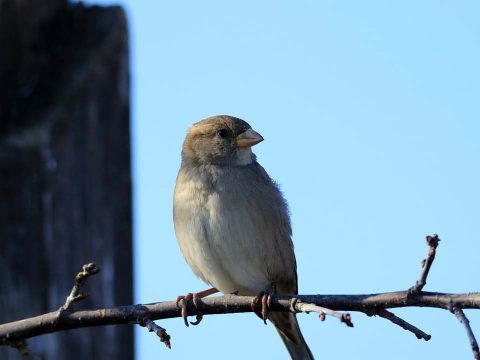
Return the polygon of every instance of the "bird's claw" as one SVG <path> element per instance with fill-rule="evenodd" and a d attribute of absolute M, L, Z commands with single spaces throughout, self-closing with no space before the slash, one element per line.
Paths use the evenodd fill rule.
<path fill-rule="evenodd" d="M 200 298 L 198 294 L 188 293 L 189 294 L 177 296 L 176 303 L 177 308 L 181 308 L 181 315 L 183 319 L 186 326 L 188 327 L 189 323 L 193 325 L 198 325 L 202 321 L 203 317 L 200 311 Z M 189 322 L 187 318 L 191 315 L 188 311 L 188 302 L 191 300 L 196 311 L 196 321 Z"/>
<path fill-rule="evenodd" d="M 193 294 L 191 293 L 187 293 L 189 294 L 177 296 L 176 303 L 177 308 L 181 308 L 181 315 L 183 319 L 186 326 L 188 327 L 189 325 L 187 318 L 189 316 L 188 309 L 188 301 L 194 300 L 193 299 Z"/>
<path fill-rule="evenodd" d="M 272 293 L 270 292 L 265 292 L 263 291 L 253 298 L 251 306 L 256 315 L 260 317 L 263 321 L 265 325 L 267 324 L 266 320 L 267 320 L 269 313 L 269 308 L 271 304 L 271 297 Z M 261 303 L 261 307 L 259 310 L 259 303 Z"/>
<path fill-rule="evenodd" d="M 199 324 L 203 319 L 203 315 L 199 314 L 197 314 L 196 317 L 196 321 L 190 321 L 190 324 L 195 326 Z"/>

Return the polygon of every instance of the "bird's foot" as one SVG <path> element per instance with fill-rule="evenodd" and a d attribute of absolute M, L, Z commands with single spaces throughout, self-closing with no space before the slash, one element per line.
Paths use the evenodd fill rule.
<path fill-rule="evenodd" d="M 258 294 L 252 301 L 251 306 L 254 313 L 261 318 L 266 326 L 266 321 L 268 317 L 269 311 L 269 309 L 271 305 L 271 296 L 275 294 L 274 293 L 271 289 L 270 291 L 263 291 Z"/>
<path fill-rule="evenodd" d="M 176 303 L 177 308 L 181 308 L 181 314 L 185 324 L 188 328 L 189 324 L 187 317 L 190 315 L 188 311 L 188 302 L 193 300 L 193 293 L 187 293 L 189 294 L 177 296 Z M 198 318 L 198 308 L 196 308 L 197 312 L 197 324 L 199 323 Z"/>
<path fill-rule="evenodd" d="M 181 309 L 181 314 L 184 320 L 185 325 L 188 327 L 189 323 L 193 325 L 198 325 L 201 321 L 203 319 L 203 315 L 201 311 L 201 298 L 218 292 L 217 288 L 212 288 L 207 290 L 196 293 L 189 293 L 185 295 L 181 295 L 177 297 L 176 302 L 176 306 Z M 192 302 L 196 315 L 196 321 L 190 322 L 188 321 L 187 317 L 191 315 L 188 310 L 188 302 Z"/>

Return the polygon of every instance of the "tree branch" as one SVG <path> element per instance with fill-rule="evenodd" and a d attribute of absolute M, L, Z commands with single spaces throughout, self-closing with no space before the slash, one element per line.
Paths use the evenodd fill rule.
<path fill-rule="evenodd" d="M 98 273 L 100 270 L 94 262 L 83 265 L 82 269 L 83 270 L 76 275 L 74 285 L 64 304 L 59 308 L 57 316 L 61 316 L 64 311 L 72 310 L 75 303 L 80 301 L 88 297 L 88 293 L 80 293 L 81 287 L 88 277 L 92 276 Z"/>
<path fill-rule="evenodd" d="M 419 339 L 423 339 L 427 341 L 431 339 L 431 335 L 427 334 L 413 325 L 407 322 L 389 311 L 384 309 L 379 310 L 374 312 L 375 313 L 371 313 L 365 312 L 370 316 L 376 315 L 386 319 L 408 331 L 412 332 Z"/>
<path fill-rule="evenodd" d="M 437 234 L 432 235 L 434 236 L 427 236 L 426 239 L 427 243 L 429 246 L 429 251 L 427 256 L 422 262 L 422 267 L 421 271 L 420 276 L 415 285 L 409 289 L 410 294 L 413 295 L 420 293 L 426 284 L 427 277 L 429 273 L 432 264 L 435 258 L 436 253 L 436 249 L 438 245 L 440 240 Z"/>
<path fill-rule="evenodd" d="M 150 319 L 146 318 L 138 321 L 138 324 L 143 327 L 146 327 L 149 332 L 155 332 L 155 333 L 159 338 L 161 342 L 165 343 L 166 347 L 170 349 L 171 347 L 170 338 L 172 338 L 168 334 L 165 329 L 158 325 L 153 321 Z"/>
<path fill-rule="evenodd" d="M 269 302 L 269 311 L 292 312 L 318 312 L 322 321 L 326 315 L 338 318 L 348 326 L 353 327 L 350 314 L 336 311 L 362 312 L 370 316 L 375 315 L 385 318 L 416 335 L 420 339 L 429 340 L 431 336 L 385 309 L 408 307 L 427 307 L 448 310 L 455 314 L 467 331 L 475 359 L 480 360 L 479 349 L 468 320 L 461 309 L 480 309 L 480 293 L 453 294 L 449 293 L 425 292 L 423 290 L 440 239 L 436 235 L 427 237 L 429 252 L 423 263 L 420 278 L 413 287 L 404 291 L 357 295 L 307 295 L 271 296 Z M 138 324 L 154 332 L 166 346 L 170 348 L 170 337 L 165 330 L 154 322 L 155 320 L 182 317 L 182 309 L 178 307 L 176 301 L 170 301 L 147 304 L 122 306 L 89 310 L 74 311 L 73 304 L 85 297 L 78 292 L 84 280 L 100 270 L 92 263 L 84 266 L 83 271 L 77 275 L 74 286 L 64 305 L 57 311 L 10 323 L 0 324 L 0 345 L 9 345 L 26 352 L 26 339 L 49 333 L 77 328 L 118 324 Z M 225 295 L 201 299 L 201 314 L 208 315 L 252 312 L 252 301 L 255 297 L 247 296 Z M 186 302 L 188 315 L 197 315 L 197 308 L 190 302 Z"/>
<path fill-rule="evenodd" d="M 310 303 L 303 303 L 296 298 L 293 298 L 291 305 L 291 311 L 296 313 L 299 312 L 304 312 L 308 314 L 310 312 L 314 312 L 319 313 L 319 317 L 321 321 L 325 321 L 327 315 L 334 317 L 338 319 L 343 323 L 344 323 L 349 327 L 353 327 L 353 323 L 351 321 L 351 317 L 349 313 L 340 313 L 333 310 Z"/>
<path fill-rule="evenodd" d="M 474 357 L 475 360 L 480 360 L 480 353 L 478 344 L 471 328 L 470 323 L 468 319 L 461 308 L 459 308 L 456 306 L 452 306 L 450 310 L 457 318 L 464 327 L 467 333 L 473 353 Z"/>
<path fill-rule="evenodd" d="M 150 304 L 122 306 L 79 311 L 65 312 L 58 318 L 56 311 L 30 318 L 0 325 L 0 344 L 28 338 L 58 331 L 84 327 L 138 323 L 138 320 L 146 317 L 152 320 L 156 320 L 181 317 L 181 309 L 177 308 L 175 300 Z M 409 296 L 408 291 L 393 292 L 363 295 L 311 295 L 277 296 L 272 298 L 270 311 L 291 312 L 291 300 L 297 299 L 304 303 L 308 303 L 338 311 L 351 311 L 366 312 L 370 310 L 375 313 L 379 309 L 388 308 L 411 307 L 426 307 L 446 309 L 453 303 L 459 308 L 466 309 L 480 309 L 480 293 L 456 294 L 425 292 L 413 298 Z M 223 296 L 206 298 L 202 300 L 202 314 L 207 315 L 252 312 L 251 305 L 253 297 L 247 296 L 225 295 Z M 189 302 L 188 310 L 191 315 L 196 313 L 194 308 Z"/>

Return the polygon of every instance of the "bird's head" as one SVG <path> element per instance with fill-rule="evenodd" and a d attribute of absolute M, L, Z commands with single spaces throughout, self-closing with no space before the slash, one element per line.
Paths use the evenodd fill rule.
<path fill-rule="evenodd" d="M 241 166 L 251 164 L 255 159 L 255 155 L 251 152 L 251 147 L 259 142 L 263 141 L 263 137 L 252 129 L 248 123 L 238 118 L 225 115 L 221 115 L 205 119 L 192 125 L 188 132 L 183 145 L 182 154 L 184 161 L 192 162 L 200 164 L 209 164 L 231 166 Z"/>

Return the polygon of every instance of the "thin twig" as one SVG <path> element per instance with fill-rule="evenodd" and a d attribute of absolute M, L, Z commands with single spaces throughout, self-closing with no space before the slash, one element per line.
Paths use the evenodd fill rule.
<path fill-rule="evenodd" d="M 12 342 L 7 342 L 6 345 L 8 345 L 17 349 L 24 358 L 29 360 L 33 359 L 33 357 L 28 348 L 28 344 L 26 340 L 24 339 L 20 339 Z"/>
<path fill-rule="evenodd" d="M 388 320 L 397 325 L 408 331 L 412 332 L 418 339 L 423 339 L 427 341 L 431 339 L 431 335 L 427 334 L 418 328 L 411 324 L 407 322 L 393 313 L 389 311 L 384 309 L 380 309 L 372 312 L 366 312 L 367 316 L 377 315 Z"/>
<path fill-rule="evenodd" d="M 140 326 L 146 327 L 149 332 L 155 332 L 155 334 L 159 337 L 160 341 L 164 343 L 165 344 L 167 348 L 171 349 L 170 336 L 164 328 L 158 325 L 153 321 L 150 319 L 146 318 L 141 321 L 138 322 Z"/>
<path fill-rule="evenodd" d="M 432 235 L 434 236 L 427 236 L 426 239 L 427 243 L 429 246 L 429 251 L 427 256 L 422 262 L 422 267 L 421 272 L 419 278 L 414 286 L 409 289 L 410 295 L 415 295 L 420 293 L 426 284 L 427 277 L 430 269 L 435 257 L 436 249 L 438 245 L 440 240 L 437 234 Z"/>
<path fill-rule="evenodd" d="M 321 321 L 325 321 L 325 316 L 328 315 L 334 317 L 338 319 L 343 323 L 345 323 L 349 328 L 354 326 L 351 321 L 351 317 L 349 313 L 340 313 L 325 307 L 322 307 L 312 303 L 306 303 L 302 302 L 295 298 L 292 301 L 292 307 L 295 312 L 306 312 L 304 313 L 314 312 L 318 313 Z"/>
<path fill-rule="evenodd" d="M 75 278 L 75 282 L 73 287 L 64 304 L 59 308 L 58 313 L 59 317 L 65 311 L 72 310 L 75 303 L 84 299 L 89 295 L 86 293 L 80 293 L 81 287 L 87 278 L 98 273 L 100 270 L 94 262 L 83 265 L 82 271 L 77 274 Z"/>
<path fill-rule="evenodd" d="M 459 321 L 464 327 L 467 333 L 474 357 L 475 360 L 480 360 L 480 353 L 478 344 L 474 335 L 468 319 L 462 309 L 456 306 L 452 306 L 450 309 L 451 312 L 455 314 L 455 315 Z"/>

